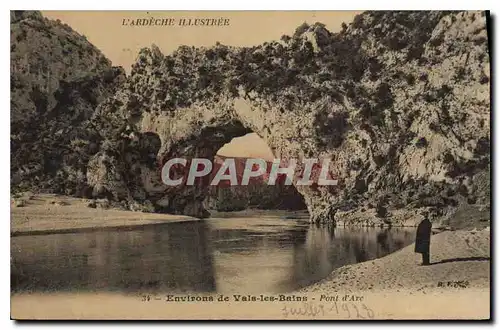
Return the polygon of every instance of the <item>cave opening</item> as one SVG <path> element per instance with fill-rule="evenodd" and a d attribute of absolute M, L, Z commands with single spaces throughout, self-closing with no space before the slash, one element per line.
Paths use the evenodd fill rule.
<path fill-rule="evenodd" d="M 286 185 L 278 179 L 275 185 L 269 185 L 268 173 L 263 174 L 262 180 L 257 179 L 246 185 L 241 183 L 242 175 L 248 160 L 255 159 L 261 159 L 270 170 L 274 158 L 280 158 L 277 152 L 273 151 L 266 141 L 239 120 L 234 118 L 223 117 L 215 120 L 198 120 L 190 118 L 189 129 L 178 131 L 177 136 L 170 135 L 167 144 L 164 140 L 158 154 L 162 168 L 168 168 L 168 176 L 176 180 L 183 178 L 183 183 L 176 186 L 165 186 L 158 197 L 162 200 L 164 196 L 168 196 L 168 204 L 161 210 L 167 213 L 188 215 L 200 218 L 206 218 L 217 212 L 224 212 L 252 210 L 308 211 L 304 197 L 293 184 Z M 235 163 L 238 184 L 232 185 L 222 181 L 218 184 L 213 184 L 214 176 L 219 173 L 221 168 L 220 164 L 228 160 Z M 189 181 L 193 171 L 202 172 L 206 166 L 202 163 L 200 168 L 198 162 L 201 158 L 210 162 L 210 171 L 208 175 L 196 177 L 193 181 Z M 188 160 L 184 164 L 180 164 L 177 168 L 164 165 L 169 161 L 180 158 Z"/>
<path fill-rule="evenodd" d="M 213 212 L 225 212 L 240 211 L 249 209 L 295 211 L 307 210 L 303 197 L 297 190 L 293 184 L 287 185 L 282 182 L 275 185 L 268 185 L 268 181 L 266 176 L 262 175 L 250 181 L 248 185 L 238 185 L 232 186 L 228 184 L 210 185 L 203 203 L 206 209 Z M 230 160 L 234 160 L 238 182 L 242 183 L 242 176 L 246 162 L 250 159 L 261 159 L 267 163 L 267 167 L 270 168 L 275 156 L 271 149 L 264 140 L 255 133 L 251 132 L 242 135 L 233 137 L 230 141 L 219 148 L 213 157 L 214 167 L 219 168 L 223 162 Z"/>

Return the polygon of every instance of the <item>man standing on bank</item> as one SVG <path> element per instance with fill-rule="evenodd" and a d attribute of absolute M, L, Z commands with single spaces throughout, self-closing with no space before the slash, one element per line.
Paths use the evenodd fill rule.
<path fill-rule="evenodd" d="M 416 236 L 415 249 L 415 253 L 422 253 L 422 265 L 430 265 L 430 241 L 432 225 L 428 218 L 428 213 L 424 213 L 424 220 L 421 221 L 417 228 Z"/>

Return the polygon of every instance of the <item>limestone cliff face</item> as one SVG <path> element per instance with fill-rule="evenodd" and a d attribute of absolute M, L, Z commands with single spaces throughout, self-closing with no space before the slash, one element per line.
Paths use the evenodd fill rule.
<path fill-rule="evenodd" d="M 100 51 L 68 26 L 60 22 L 46 19 L 38 12 L 26 12 L 12 11 L 11 16 L 11 182 L 13 189 L 39 189 L 59 193 L 74 194 L 86 189 L 86 169 L 89 157 L 98 151 L 102 139 L 89 120 L 98 104 L 115 92 L 115 87 L 121 84 L 125 77 L 123 69 L 113 67 Z"/>
<path fill-rule="evenodd" d="M 254 132 L 265 140 L 277 158 L 328 158 L 334 163 L 340 184 L 335 187 L 296 187 L 305 199 L 313 222 L 331 221 L 338 209 L 366 205 L 378 209 L 382 218 L 387 208 L 420 207 L 434 206 L 442 212 L 461 203 L 489 203 L 489 184 L 482 178 L 489 175 L 490 149 L 490 70 L 485 14 L 480 12 L 367 12 L 358 16 L 339 33 L 331 33 L 321 24 L 299 26 L 294 34 L 255 47 L 235 48 L 218 44 L 210 48 L 181 47 L 171 55 L 163 55 L 156 46 L 141 51 L 128 79 L 114 97 L 101 104 L 96 114 L 100 122 L 107 122 L 114 145 L 120 141 L 127 151 L 118 157 L 139 152 L 129 145 L 139 143 L 146 131 L 157 137 L 157 164 L 171 157 L 213 157 L 219 148 L 234 137 Z M 117 188 L 125 195 L 137 195 L 164 206 L 169 212 L 200 216 L 207 216 L 202 204 L 206 191 L 206 187 L 176 188 L 161 185 L 159 168 L 139 166 L 133 175 L 123 168 L 133 179 L 133 187 L 118 174 L 109 179 L 109 171 L 115 171 L 99 160 L 113 158 L 110 151 L 101 151 L 91 164 L 101 171 L 89 171 L 90 183 L 105 190 Z"/>

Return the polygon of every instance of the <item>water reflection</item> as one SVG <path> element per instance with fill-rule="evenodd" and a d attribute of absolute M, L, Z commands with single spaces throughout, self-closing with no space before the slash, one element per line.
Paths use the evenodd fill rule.
<path fill-rule="evenodd" d="M 206 221 L 149 226 L 128 231 L 109 231 L 86 233 L 12 237 L 11 242 L 11 275 L 12 291 L 74 291 L 167 292 L 249 292 L 258 293 L 290 291 L 315 282 L 325 277 L 335 268 L 384 256 L 413 242 L 414 230 L 364 228 L 352 229 L 323 226 L 312 226 L 299 220 L 288 220 L 260 217 L 253 219 L 216 219 Z"/>
<path fill-rule="evenodd" d="M 289 280 L 289 286 L 295 289 L 311 284 L 324 278 L 333 270 L 342 266 L 379 258 L 398 250 L 412 243 L 414 239 L 414 233 L 413 229 L 392 228 L 388 229 L 362 228 L 334 228 L 330 226 L 311 226 L 306 236 L 305 243 L 294 247 L 294 271 Z"/>
<path fill-rule="evenodd" d="M 87 233 L 16 237 L 11 240 L 12 263 L 11 268 L 12 291 L 63 291 L 100 290 L 130 292 L 145 290 L 152 292 L 187 291 L 211 292 L 216 290 L 212 257 L 207 238 L 208 228 L 205 222 L 191 222 L 152 226 L 131 231 L 110 231 Z"/>

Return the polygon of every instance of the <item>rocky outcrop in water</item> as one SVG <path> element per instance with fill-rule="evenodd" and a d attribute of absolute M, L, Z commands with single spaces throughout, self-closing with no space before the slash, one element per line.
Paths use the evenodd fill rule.
<path fill-rule="evenodd" d="M 130 143 L 146 132 L 156 135 L 160 142 L 157 157 L 159 164 L 171 157 L 198 157 L 213 158 L 219 148 L 235 137 L 254 132 L 264 139 L 278 158 L 328 158 L 334 163 L 340 184 L 335 187 L 297 187 L 306 203 L 313 222 L 332 221 L 337 210 L 366 206 L 376 209 L 379 217 L 384 218 L 390 209 L 432 207 L 439 213 L 446 213 L 462 203 L 489 204 L 490 122 L 490 71 L 485 14 L 480 12 L 366 12 L 358 16 L 339 33 L 331 33 L 320 23 L 299 26 L 293 35 L 253 47 L 235 48 L 218 44 L 209 48 L 182 47 L 166 56 L 156 47 L 143 49 L 126 82 L 114 96 L 100 105 L 95 117 L 98 122 L 117 122 L 114 127 L 109 126 L 110 146 L 116 146 L 126 140 L 128 153 Z M 206 187 L 164 187 L 159 180 L 159 171 L 139 166 L 134 173 L 113 164 L 112 152 L 123 158 L 125 154 L 114 147 L 95 156 L 88 174 L 92 185 L 104 187 L 165 205 L 170 212 L 199 216 L 207 216 L 202 203 L 207 191 Z M 134 180 L 124 180 L 124 176 L 135 176 Z"/>

